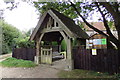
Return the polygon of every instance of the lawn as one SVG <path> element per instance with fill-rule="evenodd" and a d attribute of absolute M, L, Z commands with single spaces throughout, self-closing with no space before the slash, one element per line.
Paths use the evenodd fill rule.
<path fill-rule="evenodd" d="M 117 78 L 117 74 L 115 75 L 109 75 L 108 73 L 104 73 L 92 71 L 85 70 L 75 69 L 76 70 L 68 71 L 63 71 L 63 70 L 58 73 L 58 76 L 61 78 Z"/>
<path fill-rule="evenodd" d="M 10 57 L 10 58 L 5 59 L 4 61 L 0 62 L 0 66 L 9 67 L 33 67 L 37 66 L 34 62 L 26 60 L 18 59 Z"/>

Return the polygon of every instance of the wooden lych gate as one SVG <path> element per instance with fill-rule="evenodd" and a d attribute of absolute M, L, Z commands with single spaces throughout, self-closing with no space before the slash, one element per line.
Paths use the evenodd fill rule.
<path fill-rule="evenodd" d="M 72 48 L 74 40 L 78 40 L 78 45 L 85 44 L 86 38 L 88 38 L 88 36 L 78 25 L 77 26 L 73 20 L 67 17 L 55 10 L 51 9 L 50 9 L 41 16 L 39 21 L 38 22 L 38 23 L 31 36 L 30 35 L 30 40 L 34 40 L 36 43 L 36 55 L 35 62 L 38 64 L 43 63 L 52 64 L 52 58 L 54 51 L 54 49 L 52 47 L 48 48 L 44 48 L 45 45 L 50 46 L 52 46 L 52 42 L 57 42 L 58 48 L 57 52 L 60 53 L 61 51 L 61 47 L 60 47 L 63 40 L 65 41 L 66 45 L 66 58 L 65 62 L 66 62 L 65 66 L 69 69 L 72 69 L 74 66 L 73 65 L 72 52 Z"/>
<path fill-rule="evenodd" d="M 48 49 L 50 48 L 46 49 L 42 47 L 41 48 L 41 63 L 52 64 L 52 48 Z"/>

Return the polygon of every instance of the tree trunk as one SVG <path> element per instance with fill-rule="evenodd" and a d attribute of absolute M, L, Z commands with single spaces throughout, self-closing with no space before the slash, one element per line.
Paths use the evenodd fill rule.
<path fill-rule="evenodd" d="M 117 44 L 119 44 L 118 47 L 118 68 L 119 66 L 118 70 L 119 74 L 120 72 L 120 42 Z"/>

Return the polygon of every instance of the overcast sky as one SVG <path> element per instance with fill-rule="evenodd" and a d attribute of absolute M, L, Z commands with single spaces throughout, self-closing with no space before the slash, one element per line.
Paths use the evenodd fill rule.
<path fill-rule="evenodd" d="M 31 28 L 32 28 L 36 27 L 38 20 L 39 15 L 36 14 L 39 12 L 36 12 L 36 8 L 32 5 L 30 5 L 26 2 L 24 2 L 20 0 L 15 0 L 16 3 L 17 1 L 20 2 L 18 6 L 16 7 L 18 8 L 16 8 L 11 11 L 8 9 L 6 9 L 5 8 L 7 7 L 5 6 L 10 6 L 11 4 L 8 5 L 7 3 L 7 5 L 2 1 L 4 0 L 0 0 L 0 8 L 3 8 L 5 9 L 5 13 L 4 11 L 4 18 L 7 23 L 11 24 L 16 27 L 22 31 L 26 31 L 30 29 Z M 98 19 L 99 14 L 98 13 L 94 13 L 92 20 L 93 19 L 92 21 L 96 22 Z"/>
<path fill-rule="evenodd" d="M 25 31 L 30 29 L 31 28 L 35 27 L 37 24 L 39 15 L 36 14 L 39 12 L 36 12 L 36 8 L 31 5 L 28 4 L 28 3 L 20 1 L 20 2 L 17 8 L 16 8 L 11 11 L 8 9 L 6 9 L 5 8 L 7 7 L 5 6 L 11 6 L 9 4 L 7 5 L 3 2 L 3 0 L 0 0 L 0 6 L 2 9 L 3 7 L 5 10 L 4 14 L 4 17 L 6 18 L 4 18 L 7 23 L 11 24 L 16 27 L 22 31 Z"/>

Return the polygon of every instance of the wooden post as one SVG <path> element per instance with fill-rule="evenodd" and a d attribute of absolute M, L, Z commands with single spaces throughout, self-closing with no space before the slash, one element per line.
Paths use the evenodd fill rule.
<path fill-rule="evenodd" d="M 67 38 L 67 66 L 68 70 L 72 70 L 74 68 L 73 64 L 72 53 L 72 43 L 70 38 Z"/>
<path fill-rule="evenodd" d="M 62 40 L 61 40 L 57 42 L 58 46 L 58 51 L 60 54 L 61 50 L 61 44 Z"/>
<path fill-rule="evenodd" d="M 41 64 L 43 61 L 43 48 L 41 46 Z"/>
<path fill-rule="evenodd" d="M 50 64 L 52 64 L 52 46 L 50 49 Z"/>
<path fill-rule="evenodd" d="M 71 39 L 67 36 L 65 35 L 63 31 L 60 32 L 62 36 L 63 36 L 65 41 L 67 45 L 67 51 L 66 56 L 67 56 L 66 60 L 66 64 L 67 70 L 72 70 L 74 67 L 73 62 L 72 55 L 71 51 L 72 53 L 72 46 Z"/>
<path fill-rule="evenodd" d="M 54 20 L 54 27 L 56 27 L 56 20 Z"/>
<path fill-rule="evenodd" d="M 39 54 L 40 44 L 41 43 L 37 42 L 36 47 L 36 62 L 35 60 L 36 64 L 39 64 Z"/>

